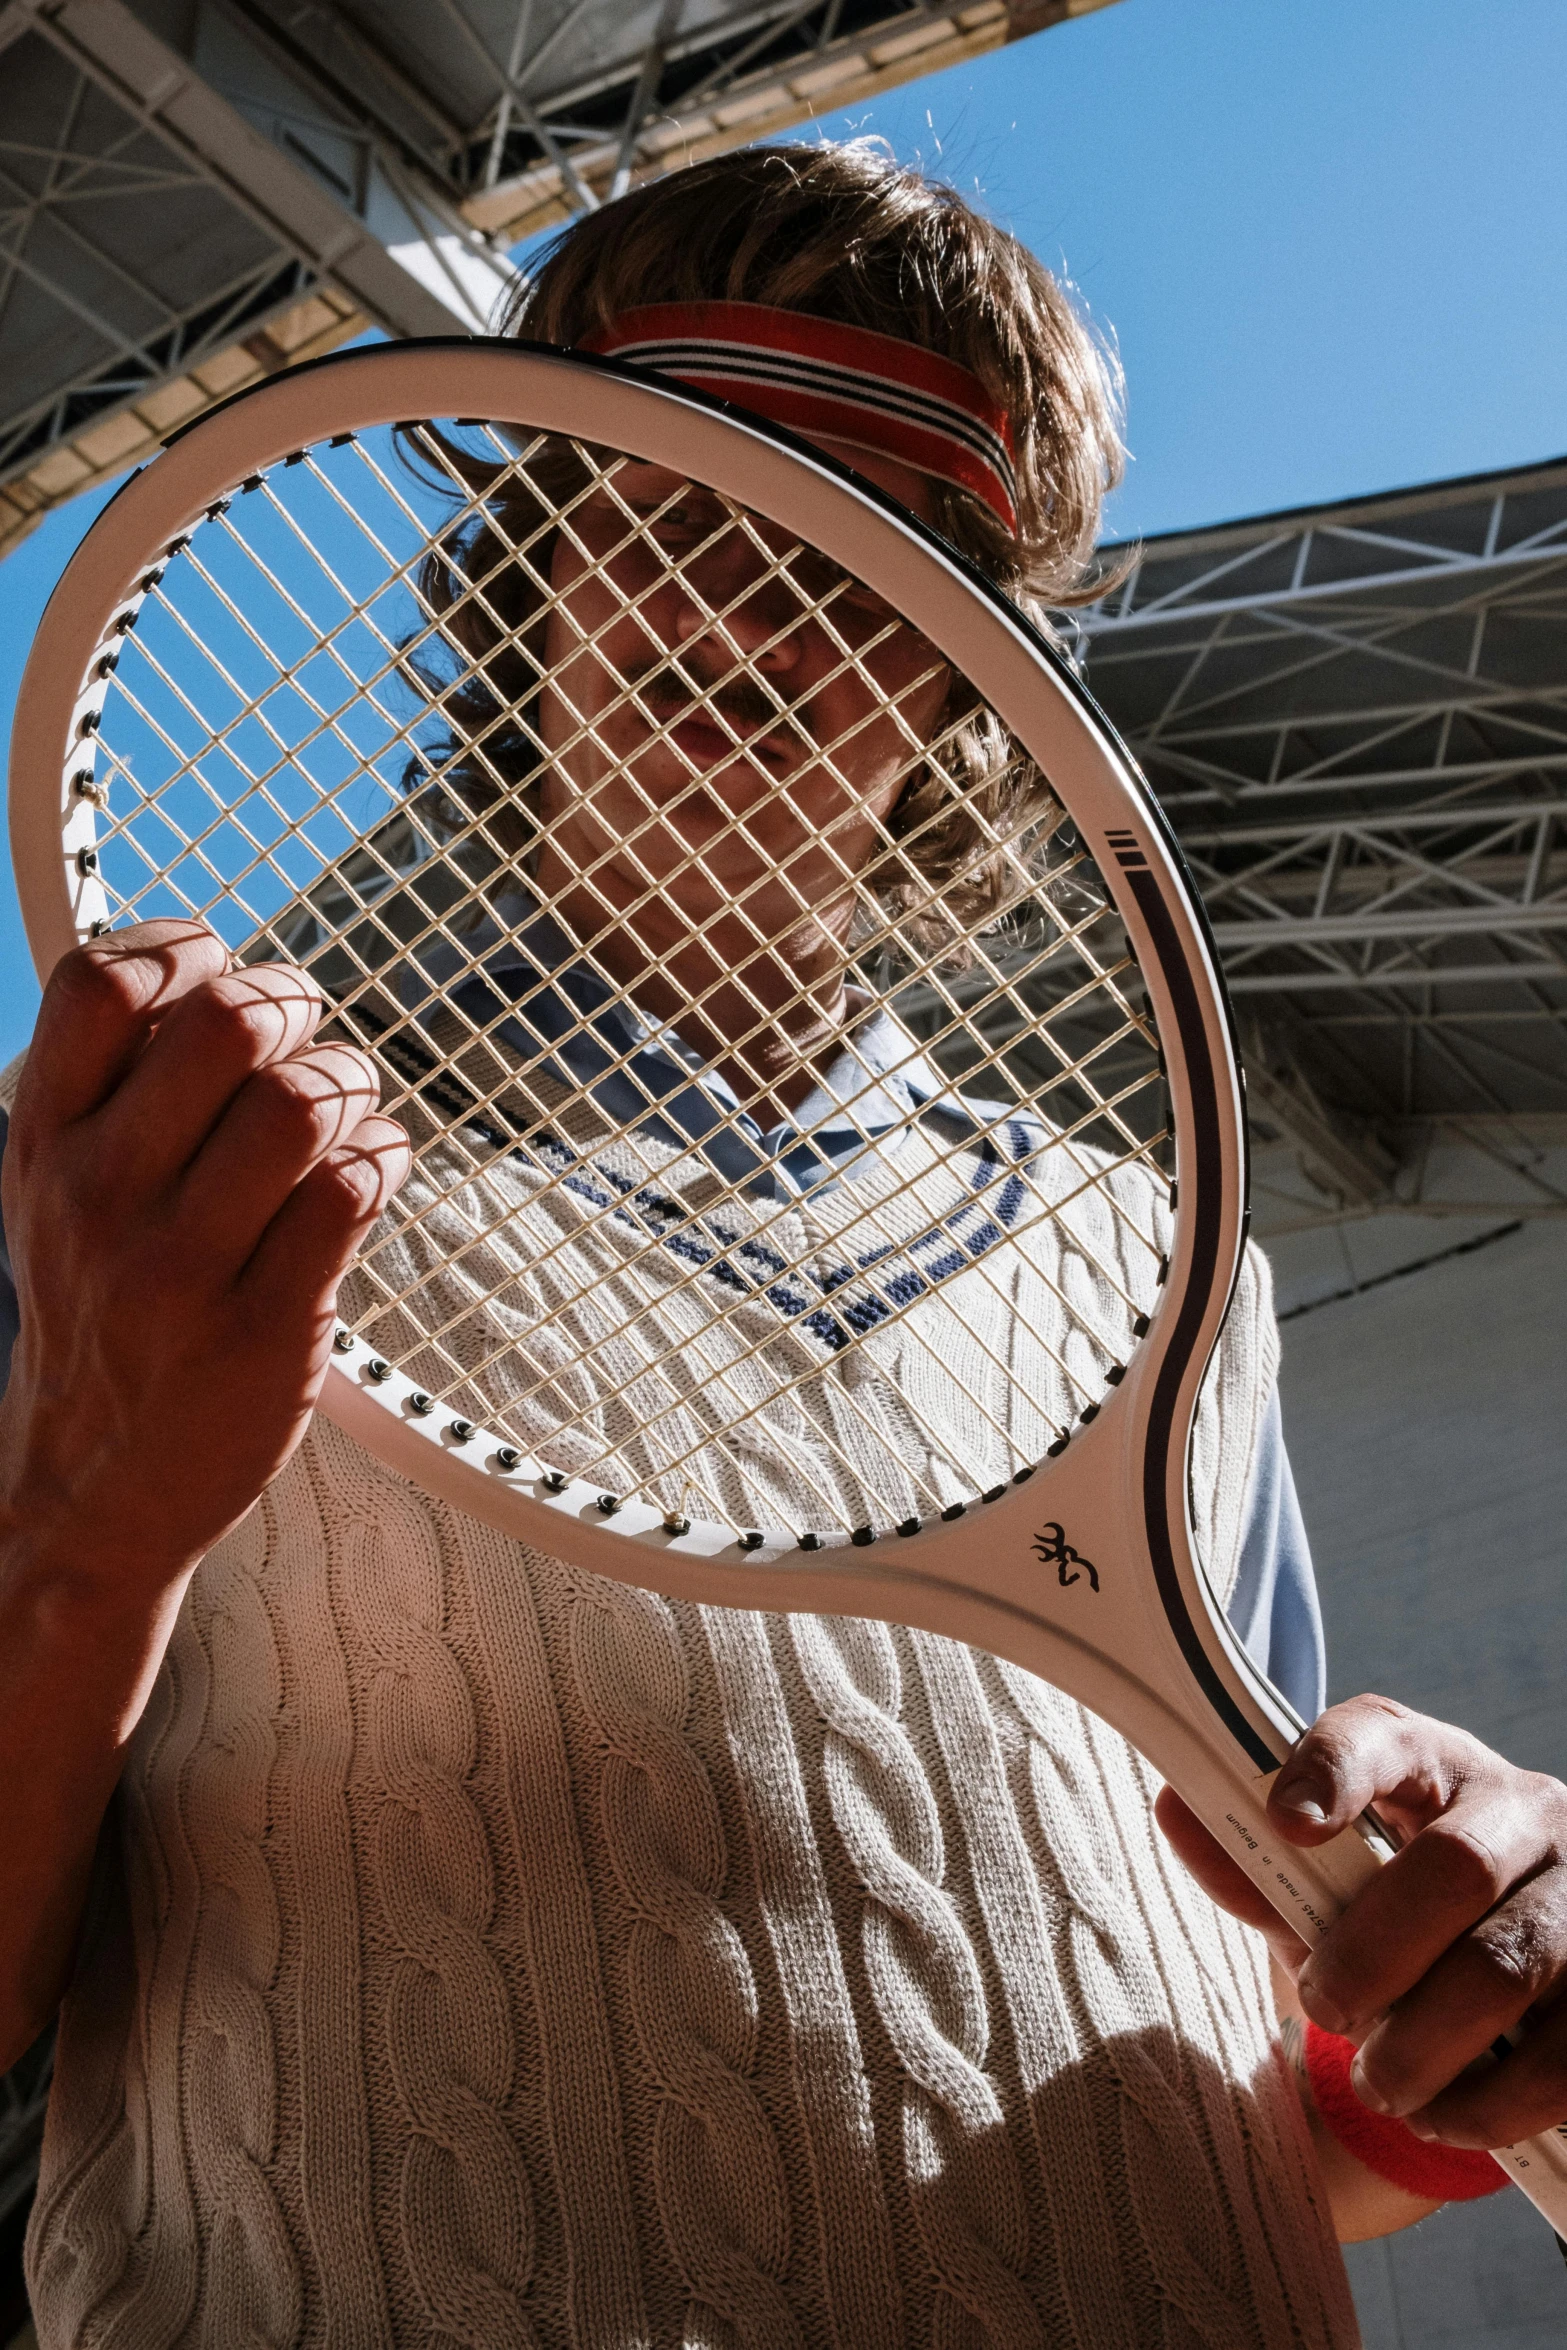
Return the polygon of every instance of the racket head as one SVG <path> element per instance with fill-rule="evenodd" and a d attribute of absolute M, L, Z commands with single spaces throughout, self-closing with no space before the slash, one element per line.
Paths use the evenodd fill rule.
<path fill-rule="evenodd" d="M 1163 818 L 1113 731 L 1041 633 L 944 543 L 832 459 L 711 399 L 606 362 L 508 343 L 459 341 L 344 353 L 261 385 L 189 427 L 105 509 L 60 582 L 28 662 L 13 736 L 11 826 L 24 917 L 40 974 L 100 924 L 177 908 L 203 916 L 240 954 L 283 952 L 312 908 L 308 961 L 342 948 L 369 899 L 322 929 L 322 887 L 391 822 L 451 779 L 393 689 L 407 687 L 411 634 L 439 649 L 448 634 L 416 590 L 420 553 L 443 528 L 393 476 L 392 428 L 438 419 L 450 444 L 505 457 L 545 440 L 578 451 L 600 496 L 630 466 L 663 469 L 744 518 L 757 565 L 787 568 L 801 546 L 928 645 L 1048 782 L 1070 845 L 1032 902 L 1050 959 L 1066 955 L 1145 1053 L 1141 1074 L 1085 1113 L 1079 1064 L 1048 1182 L 995 1107 L 1034 1110 L 1014 1051 L 986 1046 L 923 938 L 903 965 L 936 997 L 935 1027 L 958 1098 L 978 1050 L 990 1088 L 976 1129 L 894 1188 L 920 1205 L 913 1225 L 827 1219 L 850 1280 L 837 1281 L 817 1224 L 803 1303 L 798 1253 L 769 1268 L 768 1252 L 792 1207 L 773 1200 L 738 1233 L 682 1197 L 671 1225 L 709 1255 L 676 1283 L 685 1300 L 732 1282 L 799 1333 L 816 1320 L 828 1352 L 767 1390 L 785 1403 L 859 1359 L 889 1377 L 868 1330 L 938 1324 L 954 1238 L 960 1281 L 995 1283 L 971 1227 L 1011 1184 L 1035 1222 L 1090 1192 L 1140 1263 L 1120 1284 L 1119 1330 L 1093 1333 L 1099 1380 L 1072 1370 L 1000 1431 L 967 1382 L 958 1398 L 983 1468 L 866 1506 L 749 1508 L 707 1482 L 609 1476 L 495 1409 L 443 1323 L 388 1344 L 400 1303 L 368 1252 L 321 1403 L 393 1468 L 556 1555 L 670 1593 L 739 1604 L 887 1614 L 983 1641 L 1049 1673 L 1124 1727 L 1162 1677 L 1159 1716 L 1209 1716 L 1202 1733 L 1261 1771 L 1286 1750 L 1294 1719 L 1240 1653 L 1203 1578 L 1190 1527 L 1187 1460 L 1199 1388 L 1235 1281 L 1246 1229 L 1245 1139 L 1233 1030 L 1202 912 Z M 353 540 L 359 503 L 379 526 L 401 504 L 403 538 L 334 580 L 325 622 L 272 555 L 269 626 L 236 621 L 222 566 L 248 502 L 281 542 L 309 533 L 299 486 Z M 189 611 L 229 609 L 217 717 L 187 707 L 174 588 L 201 575 Z M 453 1058 L 465 1085 L 440 1144 L 494 1110 L 503 1090 L 472 1059 L 501 1016 L 470 1014 Z M 740 1393 L 766 1346 L 745 1331 L 716 1358 L 691 1336 L 700 1389 Z M 460 804 L 457 847 L 483 839 L 489 878 L 463 884 L 492 918 L 504 827 Z M 1166 1184 L 1152 1127 L 1134 1122 L 1161 1056 L 1177 1182 Z M 386 1106 L 430 1127 L 431 1081 L 403 1063 Z M 358 956 L 345 993 L 385 1010 L 384 963 Z M 875 654 L 846 639 L 824 618 L 846 674 L 886 684 Z M 642 1261 L 670 1253 L 636 1161 Z M 990 1012 L 1019 995 L 1013 967 L 984 956 Z M 1130 1205 L 1094 1176 L 1120 1129 Z M 491 1168 L 523 1139 L 514 1117 L 492 1126 L 479 1157 Z M 1118 1561 L 1113 1596 L 1070 1567 L 1063 1553 Z M 631 1178 L 619 1166 L 620 1196 L 586 1203 L 599 1233 L 613 1226 Z M 604 1147 L 565 1137 L 603 1193 Z M 430 1020 L 394 1002 L 394 1022 L 430 1047 Z M 899 947 L 901 918 L 883 909 L 873 948 Z M 726 1213 L 751 1193 L 732 1173 L 720 1186 Z M 923 1328 L 923 1360 L 942 1355 L 941 1331 Z M 811 854 L 797 823 L 784 864 Z M 400 621 L 376 602 L 383 589 L 404 598 Z M 420 818 L 422 856 L 441 827 Z"/>

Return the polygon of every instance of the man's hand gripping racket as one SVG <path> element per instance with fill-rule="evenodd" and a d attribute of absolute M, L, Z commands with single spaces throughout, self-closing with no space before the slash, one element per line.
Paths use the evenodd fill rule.
<path fill-rule="evenodd" d="M 332 1037 L 372 1053 L 414 1169 L 350 1270 L 321 1406 L 391 1467 L 514 1535 L 593 1571 L 706 1603 L 883 1617 L 974 1641 L 1057 1683 L 1133 1741 L 1306 1943 L 1314 1943 L 1389 1849 L 1369 1821 L 1308 1852 L 1278 1839 L 1265 1796 L 1303 1727 L 1237 1644 L 1199 1562 L 1191 1501 L 1200 1394 L 1241 1268 L 1247 1210 L 1244 1112 L 1233 1032 L 1201 910 L 1161 815 L 1116 737 L 1033 625 L 937 540 L 832 460 L 700 397 L 605 362 L 472 342 L 363 351 L 289 373 L 198 422 L 123 489 L 86 538 L 45 615 L 17 709 L 11 787 L 16 868 L 39 972 L 103 929 L 176 914 L 206 923 L 241 964 L 302 964 L 330 999 Z M 1496 2157 L 1567 2233 L 1567 2139 L 1557 2132 Z"/>

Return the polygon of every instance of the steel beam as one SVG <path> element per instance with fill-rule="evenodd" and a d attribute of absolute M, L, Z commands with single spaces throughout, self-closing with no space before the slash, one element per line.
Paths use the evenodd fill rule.
<path fill-rule="evenodd" d="M 1447 1120 L 1567 1105 L 1567 460 L 1498 476 L 1152 541 L 1103 603 L 1075 620 L 1090 682 L 1137 751 L 1190 856 L 1247 1033 L 1247 1062 L 1259 1126 L 1281 1138 L 1323 1214 L 1393 1212 L 1418 1195 L 1417 1164 Z M 1464 1143 L 1462 1171 L 1420 1213 L 1483 1211 L 1528 1193 L 1521 1152 L 1489 1157 Z"/>
<path fill-rule="evenodd" d="M 407 265 L 406 256 L 424 237 L 435 212 L 420 189 L 392 190 L 389 216 L 403 215 L 404 241 L 396 257 L 385 239 L 329 192 L 321 179 L 261 133 L 176 52 L 147 29 L 122 0 L 13 0 L 31 11 L 37 28 L 82 72 L 203 176 L 212 187 L 321 278 L 337 285 L 368 315 L 396 335 L 430 335 L 472 328 L 474 318 Z"/>

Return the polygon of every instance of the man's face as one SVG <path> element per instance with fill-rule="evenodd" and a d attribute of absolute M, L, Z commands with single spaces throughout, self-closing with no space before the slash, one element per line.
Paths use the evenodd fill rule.
<path fill-rule="evenodd" d="M 552 757 L 543 792 L 555 851 L 579 873 L 592 868 L 606 910 L 631 905 L 653 886 L 689 923 L 738 906 L 752 934 L 775 941 L 804 922 L 840 931 L 852 880 L 876 855 L 887 817 L 936 726 L 951 683 L 947 665 L 881 601 L 811 552 L 790 557 L 791 534 L 755 517 L 736 519 L 720 498 L 659 466 L 626 462 L 578 507 L 556 541 L 551 581 L 560 598 L 547 620 L 548 683 L 541 698 L 540 729 Z M 930 485 L 907 467 L 852 452 L 852 463 L 928 515 Z"/>

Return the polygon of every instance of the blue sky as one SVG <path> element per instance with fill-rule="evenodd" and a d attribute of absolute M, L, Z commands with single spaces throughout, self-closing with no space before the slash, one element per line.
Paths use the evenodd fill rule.
<path fill-rule="evenodd" d="M 1132 466 L 1110 521 L 1123 538 L 1567 452 L 1567 4 L 1553 0 L 1118 0 L 1120 4 L 821 124 L 829 136 L 870 132 L 969 191 L 1074 285 L 1096 319 L 1117 338 L 1128 378 Z M 62 510 L 0 566 L 0 723 L 5 729 L 31 630 L 49 590 L 95 508 L 85 501 Z M 36 998 L 13 898 L 0 892 L 0 1057 L 24 1042 Z"/>
<path fill-rule="evenodd" d="M 1117 336 L 1128 380 L 1132 468 L 1111 516 L 1116 535 L 1131 536 L 1556 455 L 1567 446 L 1567 8 L 1558 0 L 1121 0 L 1117 5 L 823 123 L 829 134 L 872 131 L 971 194 L 1077 288 L 1094 316 Z"/>

